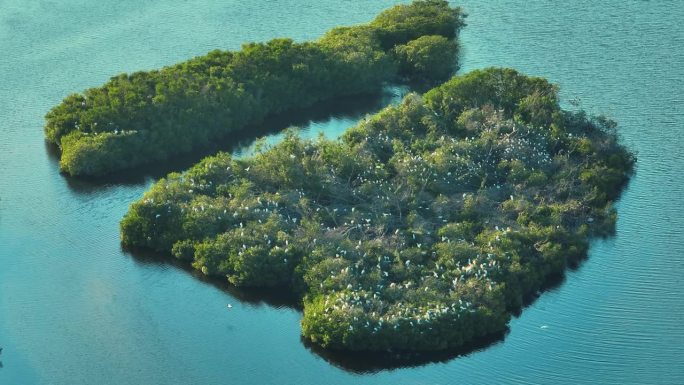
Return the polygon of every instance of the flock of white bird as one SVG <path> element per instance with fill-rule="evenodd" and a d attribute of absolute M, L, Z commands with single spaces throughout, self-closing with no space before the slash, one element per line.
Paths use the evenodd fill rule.
<path fill-rule="evenodd" d="M 260 158 L 282 149 L 278 146 L 251 159 L 238 161 L 225 154 L 201 164 L 188 174 L 167 180 L 163 187 L 164 205 L 155 204 L 154 197 L 143 201 L 158 208 L 154 221 L 160 221 L 177 209 L 188 220 L 216 222 L 224 232 L 239 238 L 237 252 L 241 256 L 252 248 L 310 253 L 316 248 L 329 253 L 327 259 L 339 260 L 341 268 L 331 270 L 315 285 L 324 297 L 324 311 L 312 315 L 332 322 L 340 317 L 349 320 L 349 330 L 366 329 L 373 333 L 418 326 L 430 328 L 432 323 L 447 319 L 459 319 L 465 314 L 479 312 L 478 297 L 496 289 L 511 257 L 498 251 L 496 243 L 514 231 L 515 224 L 491 226 L 492 239 L 487 247 L 448 268 L 437 263 L 436 250 L 439 243 L 463 243 L 474 247 L 472 241 L 435 235 L 440 227 L 458 220 L 457 213 L 449 210 L 478 195 L 477 188 L 464 187 L 464 181 L 475 179 L 481 181 L 482 175 L 494 171 L 502 160 L 519 160 L 531 169 L 545 167 L 553 160 L 542 132 L 511 123 L 507 126 L 498 124 L 496 141 L 472 136 L 461 139 L 443 135 L 428 151 L 413 150 L 405 137 L 403 154 L 396 153 L 386 164 L 380 161 L 376 152 L 388 151 L 400 139 L 387 130 L 369 125 L 380 132 L 367 135 L 359 148 L 349 150 L 355 164 L 364 166 L 350 175 L 340 168 L 322 163 L 320 149 L 312 142 L 298 142 L 300 152 L 290 154 L 294 167 L 303 167 L 304 174 L 316 172 L 324 175 L 311 175 L 312 180 L 324 181 L 322 191 L 335 191 L 338 195 L 328 196 L 306 190 L 306 181 L 268 185 L 263 183 L 274 179 L 264 176 L 272 170 L 261 166 Z M 303 229 L 314 221 L 319 225 L 314 239 Z M 422 192 L 432 194 L 433 201 L 416 202 L 415 195 Z M 273 224 L 288 236 L 280 237 L 264 229 Z M 501 191 L 504 178 L 486 187 Z M 251 190 L 239 192 L 243 181 L 251 181 Z M 425 298 L 425 303 L 407 302 L 406 298 Z M 289 259 L 293 269 L 298 259 L 295 255 Z M 217 193 L 219 185 L 227 186 L 223 193 Z M 417 263 L 405 255 L 417 255 Z M 288 265 L 288 259 L 282 257 L 282 263 Z"/>

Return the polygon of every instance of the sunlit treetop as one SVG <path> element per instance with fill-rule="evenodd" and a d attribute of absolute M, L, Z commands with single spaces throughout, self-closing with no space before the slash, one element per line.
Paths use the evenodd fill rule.
<path fill-rule="evenodd" d="M 60 168 L 65 172 L 74 175 L 100 175 L 152 162 L 156 162 L 204 147 L 219 139 L 230 141 L 229 134 L 238 132 L 250 124 L 259 124 L 267 115 L 309 106 L 319 101 L 341 96 L 378 92 L 386 82 L 412 81 L 433 82 L 446 80 L 456 70 L 457 50 L 456 35 L 463 25 L 463 16 L 459 8 L 451 8 L 446 1 L 431 0 L 396 6 L 382 13 L 368 24 L 333 29 L 316 41 L 296 43 L 289 39 L 277 39 L 264 43 L 247 43 L 238 51 L 215 51 L 160 70 L 117 75 L 105 84 L 67 97 L 46 114 L 45 138 L 61 148 Z"/>

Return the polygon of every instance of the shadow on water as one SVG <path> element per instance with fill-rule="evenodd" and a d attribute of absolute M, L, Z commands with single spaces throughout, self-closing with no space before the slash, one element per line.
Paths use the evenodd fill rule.
<path fill-rule="evenodd" d="M 434 363 L 441 363 L 479 351 L 492 345 L 503 341 L 508 330 L 475 340 L 462 348 L 436 352 L 418 352 L 398 351 L 376 352 L 355 352 L 326 349 L 314 344 L 302 337 L 301 342 L 310 352 L 322 358 L 331 364 L 343 370 L 353 373 L 364 374 L 404 368 L 416 367 Z M 202 282 L 217 288 L 244 303 L 256 306 L 264 305 L 279 308 L 287 307 L 302 312 L 301 301 L 292 294 L 290 288 L 239 288 L 229 284 L 226 280 L 219 277 L 208 277 L 192 267 L 189 263 L 177 259 L 165 254 L 138 248 L 123 248 L 124 252 L 132 257 L 136 262 L 147 265 L 171 266 L 183 270 Z"/>
<path fill-rule="evenodd" d="M 319 356 L 332 365 L 349 372 L 357 374 L 370 374 L 390 370 L 402 369 L 423 366 L 428 364 L 443 363 L 459 358 L 484 349 L 503 341 L 508 332 L 508 328 L 504 332 L 487 336 L 473 341 L 462 348 L 435 352 L 400 352 L 396 351 L 374 352 L 363 352 L 339 351 L 328 349 L 324 349 L 301 337 L 302 344 L 313 353 Z"/>
<path fill-rule="evenodd" d="M 503 342 L 510 331 L 508 327 L 502 332 L 493 334 L 476 339 L 460 348 L 433 352 L 388 351 L 384 352 L 356 352 L 325 349 L 301 337 L 302 344 L 309 350 L 322 358 L 332 365 L 349 372 L 360 374 L 367 374 L 390 370 L 409 368 L 438 363 L 444 363 L 454 359 L 472 354 Z M 566 276 L 558 274 L 549 277 L 541 290 L 524 298 L 522 307 L 513 312 L 513 317 L 519 317 L 523 309 L 531 305 L 540 297 L 542 292 L 551 291 L 561 286 Z"/>
<path fill-rule="evenodd" d="M 305 129 L 312 126 L 323 126 L 338 121 L 356 122 L 369 114 L 376 112 L 390 104 L 399 101 L 408 91 L 409 87 L 396 86 L 385 88 L 377 93 L 341 97 L 319 102 L 310 107 L 293 110 L 269 116 L 261 123 L 249 126 L 239 132 L 227 135 L 207 147 L 163 161 L 113 173 L 103 177 L 72 177 L 63 175 L 67 184 L 74 192 L 86 194 L 116 185 L 144 185 L 151 179 L 155 180 L 165 176 L 171 172 L 182 171 L 190 167 L 203 158 L 221 151 L 233 153 L 246 148 L 259 138 L 277 134 L 289 127 L 297 127 Z M 46 151 L 52 163 L 58 168 L 60 152 L 55 145 L 46 143 Z"/>
<path fill-rule="evenodd" d="M 312 353 L 322 358 L 332 365 L 348 372 L 358 374 L 368 374 L 422 366 L 430 364 L 443 363 L 480 351 L 503 342 L 510 331 L 508 326 L 504 331 L 475 339 L 461 348 L 432 352 L 388 351 L 380 352 L 360 351 L 362 352 L 325 349 L 301 337 L 301 343 Z M 212 285 L 242 302 L 256 306 L 266 305 L 278 308 L 287 307 L 302 312 L 301 301 L 293 294 L 289 288 L 249 289 L 235 287 L 220 277 L 208 277 L 192 267 L 188 262 L 179 260 L 171 256 L 139 248 L 127 248 L 122 250 L 136 261 L 143 264 L 174 266 L 187 272 L 200 281 Z M 524 309 L 534 304 L 543 293 L 557 289 L 566 281 L 566 274 L 549 275 L 539 291 L 530 294 L 523 299 L 522 307 L 512 311 L 512 317 L 519 317 Z M 568 263 L 568 271 L 578 271 L 589 256 L 585 255 Z"/>
<path fill-rule="evenodd" d="M 301 303 L 297 297 L 293 295 L 289 288 L 240 288 L 230 284 L 226 279 L 214 276 L 207 276 L 192 267 L 187 261 L 183 261 L 173 257 L 173 256 L 144 249 L 136 248 L 122 248 L 122 251 L 126 254 L 131 256 L 136 262 L 147 265 L 170 266 L 183 270 L 193 276 L 193 278 L 217 288 L 244 303 L 256 306 L 266 305 L 278 308 L 288 307 L 300 311 L 302 310 Z"/>
<path fill-rule="evenodd" d="M 310 352 L 322 358 L 332 365 L 349 372 L 359 374 L 367 374 L 421 366 L 437 363 L 444 363 L 485 349 L 504 341 L 509 331 L 508 327 L 502 332 L 476 339 L 460 348 L 434 352 L 417 352 L 403 351 L 367 352 L 346 351 L 326 349 L 314 344 L 302 337 L 301 342 Z M 170 266 L 180 269 L 192 275 L 195 279 L 219 289 L 245 304 L 256 306 L 266 305 L 276 308 L 290 308 L 302 312 L 301 301 L 294 295 L 289 288 L 239 288 L 229 284 L 227 280 L 219 277 L 208 277 L 192 267 L 188 262 L 179 260 L 169 255 L 139 248 L 122 248 L 123 252 L 131 256 L 136 262 L 147 265 Z M 548 277 L 546 283 L 539 291 L 524 298 L 523 306 L 511 315 L 519 318 L 523 309 L 531 305 L 545 292 L 554 290 L 561 286 L 565 279 L 565 275 L 559 274 Z M 581 268 L 582 261 L 578 261 L 569 269 L 574 270 Z"/>

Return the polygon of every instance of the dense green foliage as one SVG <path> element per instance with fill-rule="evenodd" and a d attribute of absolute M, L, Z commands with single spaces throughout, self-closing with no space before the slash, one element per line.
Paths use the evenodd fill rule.
<path fill-rule="evenodd" d="M 174 254 L 209 275 L 223 276 L 238 286 L 286 286 L 300 295 L 304 302 L 303 335 L 321 346 L 357 350 L 434 350 L 458 347 L 474 338 L 505 329 L 512 310 L 520 308 L 524 297 L 539 290 L 550 275 L 561 274 L 567 265 L 586 256 L 589 237 L 607 234 L 614 228 L 615 213 L 611 205 L 632 172 L 635 158 L 618 143 L 613 122 L 559 109 L 556 88 L 541 78 L 527 77 L 509 69 L 488 69 L 457 77 L 423 96 L 410 95 L 398 106 L 388 108 L 351 129 L 339 140 L 304 141 L 291 132 L 282 143 L 261 150 L 252 158 L 237 160 L 226 154 L 209 157 L 183 174 L 174 173 L 156 183 L 141 200 L 133 204 L 121 224 L 122 243 Z"/>
<path fill-rule="evenodd" d="M 450 8 L 445 0 L 424 0 L 386 10 L 373 21 L 365 25 L 335 28 L 315 42 L 296 43 L 288 39 L 278 39 L 265 43 L 244 45 L 239 52 L 215 51 L 180 64 L 153 71 L 118 75 L 101 87 L 89 89 L 82 94 L 71 94 L 46 115 L 45 133 L 48 140 L 62 149 L 61 170 L 73 175 L 97 175 L 167 158 L 205 146 L 214 140 L 259 122 L 267 115 L 306 106 L 332 97 L 378 91 L 383 83 L 401 78 L 436 80 L 448 78 L 455 68 L 457 44 L 453 41 L 463 24 L 463 16 L 458 8 Z"/>
<path fill-rule="evenodd" d="M 399 63 L 399 67 L 400 73 L 412 78 L 430 83 L 442 79 L 446 79 L 452 74 L 456 64 L 456 56 L 450 53 L 457 51 L 457 43 L 444 37 L 430 35 L 432 36 L 424 36 L 411 41 L 405 45 L 398 46 L 395 50 Z"/>

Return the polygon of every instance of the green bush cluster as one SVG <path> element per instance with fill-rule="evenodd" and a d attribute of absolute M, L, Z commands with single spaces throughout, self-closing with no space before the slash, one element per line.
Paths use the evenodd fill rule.
<path fill-rule="evenodd" d="M 302 333 L 306 338 L 325 347 L 355 350 L 438 350 L 458 347 L 475 338 L 504 330 L 511 314 L 527 296 L 541 289 L 549 276 L 563 273 L 567 265 L 585 257 L 590 237 L 610 233 L 616 217 L 611 205 L 632 173 L 635 159 L 618 141 L 613 122 L 559 109 L 556 87 L 541 78 L 528 77 L 509 69 L 490 68 L 459 76 L 421 96 L 411 93 L 400 105 L 390 107 L 358 124 L 338 140 L 303 140 L 290 131 L 284 141 L 243 160 L 224 153 L 209 157 L 184 173 L 174 173 L 156 183 L 141 200 L 133 204 L 120 224 L 123 244 L 151 248 L 187 260 L 207 275 L 224 276 L 236 286 L 287 287 L 303 299 Z"/>
<path fill-rule="evenodd" d="M 384 83 L 402 78 L 415 79 L 444 80 L 454 71 L 458 47 L 453 41 L 463 24 L 463 16 L 458 8 L 450 8 L 445 0 L 424 0 L 390 8 L 366 25 L 335 28 L 315 42 L 296 43 L 289 39 L 276 39 L 266 43 L 245 44 L 239 52 L 217 51 L 159 70 L 115 76 L 103 86 L 68 96 L 46 115 L 45 135 L 48 141 L 58 145 L 62 152 L 60 167 L 64 172 L 74 175 L 100 175 L 146 163 L 162 160 L 206 146 L 212 141 L 260 122 L 267 115 L 291 109 L 309 106 L 318 101 L 340 96 L 378 91 Z"/>

